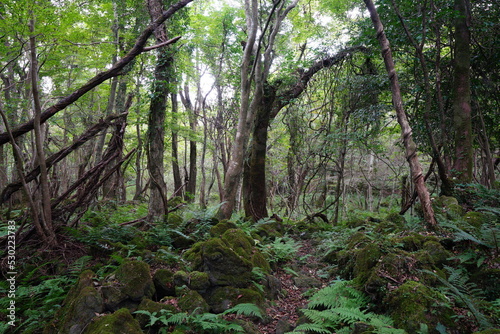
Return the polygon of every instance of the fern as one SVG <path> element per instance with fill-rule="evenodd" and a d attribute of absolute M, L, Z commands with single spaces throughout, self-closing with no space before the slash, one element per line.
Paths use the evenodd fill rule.
<path fill-rule="evenodd" d="M 86 255 L 79 258 L 75 261 L 68 267 L 68 271 L 71 276 L 78 276 L 85 268 L 89 262 L 92 258 L 92 256 L 88 255 Z"/>
<path fill-rule="evenodd" d="M 261 311 L 257 305 L 250 303 L 240 303 L 242 304 L 238 304 L 222 313 L 225 314 L 223 315 L 233 313 L 237 315 L 253 316 L 257 317 L 261 319 L 263 318 Z"/>
<path fill-rule="evenodd" d="M 467 283 L 468 277 L 464 271 L 446 266 L 445 268 L 450 274 L 447 280 L 433 272 L 428 270 L 423 270 L 421 271 L 436 277 L 445 287 L 444 292 L 454 298 L 456 301 L 461 302 L 470 310 L 480 327 L 484 329 L 493 328 L 492 324 L 487 319 L 485 315 L 479 311 L 474 302 L 473 297 L 474 295 L 478 296 L 480 292 L 473 283 Z"/>
<path fill-rule="evenodd" d="M 336 281 L 334 285 L 322 289 L 312 296 L 307 309 L 303 310 L 304 315 L 311 321 L 311 323 L 299 325 L 292 333 L 308 332 L 319 333 L 349 333 L 352 329 L 352 325 L 358 322 L 363 322 L 373 327 L 373 333 L 402 334 L 406 332 L 404 330 L 392 328 L 392 321 L 388 317 L 365 311 L 364 309 L 368 303 L 368 298 L 361 292 L 353 288 L 350 281 Z"/>

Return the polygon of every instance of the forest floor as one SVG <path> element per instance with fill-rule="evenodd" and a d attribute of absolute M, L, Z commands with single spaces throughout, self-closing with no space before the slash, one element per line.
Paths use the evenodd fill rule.
<path fill-rule="evenodd" d="M 321 277 L 318 270 L 325 266 L 320 260 L 317 255 L 311 239 L 298 241 L 302 244 L 292 260 L 282 265 L 275 271 L 274 275 L 281 283 L 282 292 L 276 301 L 266 310 L 271 322 L 264 324 L 259 324 L 258 328 L 261 333 L 275 333 L 280 334 L 294 327 L 301 314 L 299 310 L 306 307 L 308 302 L 308 298 L 304 292 L 310 289 L 326 286 L 329 280 Z M 309 278 L 307 281 L 298 281 L 299 274 Z M 312 283 L 311 287 L 306 283 Z"/>

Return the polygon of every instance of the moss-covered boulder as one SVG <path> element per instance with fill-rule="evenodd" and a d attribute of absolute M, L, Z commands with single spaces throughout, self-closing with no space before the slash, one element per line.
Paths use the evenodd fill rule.
<path fill-rule="evenodd" d="M 176 314 L 177 310 L 176 307 L 172 305 L 157 302 L 144 298 L 137 308 L 138 311 L 147 311 L 152 314 L 156 312 L 158 317 L 161 313 L 161 310 L 166 310 Z M 150 322 L 150 317 L 145 314 L 136 313 L 135 318 L 140 324 L 141 328 L 145 328 Z"/>
<path fill-rule="evenodd" d="M 44 330 L 44 334 L 57 333 L 64 334 L 81 333 L 88 325 L 95 316 L 95 314 L 103 312 L 104 309 L 102 295 L 93 287 L 93 280 L 94 272 L 87 270 L 81 273 L 77 283 L 71 288 L 66 297 L 61 308 L 56 314 L 55 321 L 47 325 Z"/>
<path fill-rule="evenodd" d="M 155 291 L 154 283 L 150 274 L 150 266 L 144 262 L 134 260 L 125 262 L 119 266 L 115 274 L 120 287 L 120 291 L 127 295 L 132 301 L 140 302 L 143 298 L 147 298 L 151 299 Z"/>
<path fill-rule="evenodd" d="M 210 307 L 200 294 L 196 291 L 192 290 L 185 290 L 185 293 L 181 295 L 178 299 L 178 306 L 181 310 L 190 314 L 194 313 L 199 314 L 205 313 L 209 311 Z"/>
<path fill-rule="evenodd" d="M 175 213 L 169 213 L 168 215 L 167 222 L 170 228 L 177 228 L 183 224 L 183 218 L 179 215 Z"/>
<path fill-rule="evenodd" d="M 171 270 L 167 269 L 158 269 L 153 276 L 153 281 L 155 288 L 157 299 L 160 299 L 166 296 L 175 296 L 175 287 L 173 278 L 174 274 Z"/>
<path fill-rule="evenodd" d="M 441 196 L 433 201 L 433 208 L 436 213 L 445 213 L 448 218 L 454 218 L 458 216 L 462 216 L 464 214 L 464 210 L 455 197 L 447 196 Z"/>
<path fill-rule="evenodd" d="M 87 328 L 83 333 L 86 334 L 114 334 L 118 333 L 123 334 L 143 334 L 138 321 L 132 317 L 131 312 L 127 309 L 123 308 L 111 314 L 100 317 L 90 324 Z"/>
<path fill-rule="evenodd" d="M 190 289 L 203 292 L 210 287 L 210 281 L 209 276 L 207 273 L 198 271 L 194 271 L 189 274 L 189 279 L 188 286 Z"/>
<path fill-rule="evenodd" d="M 214 313 L 221 313 L 230 308 L 238 304 L 245 303 L 251 303 L 257 305 L 264 311 L 264 299 L 261 293 L 251 289 L 242 289 L 229 286 L 225 286 L 223 287 L 218 287 L 210 290 L 204 297 L 210 307 L 210 311 Z"/>
<path fill-rule="evenodd" d="M 253 265 L 249 260 L 237 253 L 227 245 L 220 238 L 213 238 L 202 243 L 196 244 L 185 256 L 193 262 L 193 266 L 195 270 L 204 272 L 208 274 L 211 285 L 216 286 L 225 286 L 246 287 L 251 283 Z M 240 251 L 244 248 L 241 246 Z"/>
<path fill-rule="evenodd" d="M 240 229 L 230 229 L 223 233 L 221 237 L 222 240 L 228 247 L 239 255 L 248 259 L 253 250 L 254 242 L 252 238 L 251 238 Z"/>
<path fill-rule="evenodd" d="M 440 323 L 448 328 L 455 328 L 456 326 L 453 318 L 454 312 L 448 307 L 449 301 L 444 295 L 418 282 L 412 281 L 408 281 L 388 294 L 385 300 L 387 304 L 390 316 L 394 321 L 395 327 L 404 329 L 409 333 L 418 333 L 423 323 L 429 328 L 429 333 L 439 333 L 435 328 Z"/>
<path fill-rule="evenodd" d="M 284 231 L 283 224 L 279 222 L 275 221 L 271 221 L 260 224 L 259 223 L 256 227 L 256 231 L 255 232 L 259 237 L 264 238 L 268 238 L 272 240 L 276 239 L 275 238 L 283 236 Z"/>
<path fill-rule="evenodd" d="M 210 235 L 213 237 L 219 237 L 225 232 L 230 229 L 234 229 L 238 227 L 235 223 L 225 220 L 224 220 L 215 225 L 210 228 Z"/>

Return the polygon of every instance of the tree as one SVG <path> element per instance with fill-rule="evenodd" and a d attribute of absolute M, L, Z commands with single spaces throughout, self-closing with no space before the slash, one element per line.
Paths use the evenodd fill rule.
<path fill-rule="evenodd" d="M 404 110 L 403 105 L 398 78 L 395 67 L 389 42 L 385 34 L 383 26 L 375 6 L 371 0 L 364 0 L 374 26 L 382 50 L 382 54 L 387 72 L 389 77 L 392 93 L 393 105 L 396 111 L 398 121 L 401 127 L 403 143 L 405 148 L 406 158 L 409 164 L 412 178 L 422 206 L 425 221 L 430 229 L 436 229 L 437 225 L 434 215 L 433 209 L 431 205 L 430 196 L 425 183 L 421 165 L 417 156 L 417 147 L 412 137 L 412 130 L 408 122 L 406 114 Z"/>

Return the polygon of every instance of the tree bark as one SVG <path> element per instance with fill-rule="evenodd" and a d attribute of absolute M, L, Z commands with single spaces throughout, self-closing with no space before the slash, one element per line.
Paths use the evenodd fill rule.
<path fill-rule="evenodd" d="M 52 247 L 57 245 L 57 241 L 52 221 L 51 198 L 49 183 L 48 173 L 43 145 L 40 117 L 42 112 L 38 86 L 38 63 L 36 51 L 36 40 L 33 34 L 30 38 L 30 76 L 33 102 L 34 114 L 35 151 L 37 156 L 38 164 L 40 167 L 40 177 L 39 184 L 41 192 L 42 203 L 41 208 L 40 222 L 45 234 L 41 236 L 44 240 L 47 246 Z M 34 19 L 31 19 L 29 26 L 31 35 L 34 33 Z"/>
<path fill-rule="evenodd" d="M 177 94 L 171 94 L 172 112 L 172 121 L 174 130 L 171 131 L 171 135 L 172 141 L 171 145 L 172 147 L 172 169 L 174 180 L 174 193 L 178 196 L 183 196 L 182 189 L 183 185 L 179 166 L 178 143 L 177 123 L 178 111 L 178 105 Z"/>
<path fill-rule="evenodd" d="M 405 155 L 410 167 L 412 178 L 421 203 L 425 221 L 429 229 L 437 229 L 437 224 L 435 218 L 433 209 L 431 205 L 430 196 L 425 184 L 421 166 L 417 156 L 417 147 L 412 136 L 412 130 L 409 124 L 403 105 L 398 78 L 395 68 L 389 41 L 386 36 L 376 8 L 372 0 L 364 0 L 364 1 L 369 12 L 382 50 L 382 54 L 387 72 L 389 77 L 392 94 L 392 100 L 397 116 L 398 122 L 401 127 L 403 143 L 405 148 Z"/>
<path fill-rule="evenodd" d="M 453 104 L 454 116 L 453 121 L 455 132 L 455 158 L 453 168 L 454 175 L 459 181 L 467 183 L 472 181 L 473 161 L 472 137 L 471 99 L 470 76 L 470 59 L 471 55 L 470 46 L 469 15 L 468 9 L 470 5 L 468 0 L 455 0 L 455 9 L 456 13 L 455 22 L 455 51 L 454 68 L 455 72 L 453 86 Z"/>

